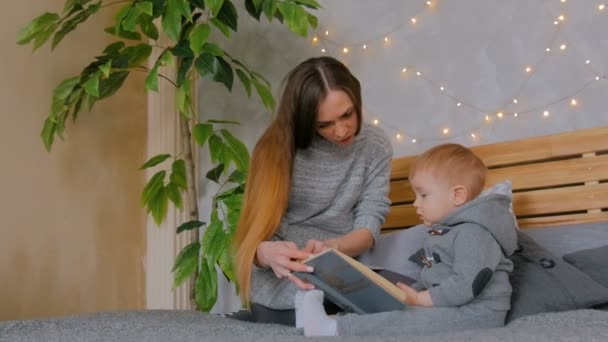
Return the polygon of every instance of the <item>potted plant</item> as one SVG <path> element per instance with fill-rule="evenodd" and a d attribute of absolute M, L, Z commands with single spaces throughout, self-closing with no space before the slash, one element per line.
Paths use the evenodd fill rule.
<path fill-rule="evenodd" d="M 56 137 L 63 138 L 67 118 L 76 120 L 83 109 L 91 109 L 97 101 L 110 97 L 118 91 L 132 71 L 148 72 L 144 86 L 147 91 L 158 91 L 158 82 L 168 82 L 176 88 L 175 105 L 180 116 L 182 138 L 191 143 L 184 144 L 184 152 L 179 155 L 161 154 L 152 157 L 142 165 L 142 169 L 165 166 L 149 179 L 142 192 L 141 203 L 158 225 L 165 219 L 169 202 L 181 209 L 188 202 L 190 220 L 176 228 L 176 234 L 205 227 L 204 235 L 182 249 L 176 258 L 173 270 L 175 288 L 188 279 L 195 278 L 194 295 L 197 307 L 205 311 L 211 310 L 217 299 L 217 265 L 225 277 L 231 281 L 236 281 L 229 245 L 238 222 L 249 158 L 247 147 L 224 127 L 237 122 L 210 120 L 196 123 L 196 110 L 193 105 L 191 86 L 200 78 L 222 83 L 231 92 L 236 77 L 243 86 L 248 96 L 255 92 L 268 110 L 272 111 L 275 105 L 268 80 L 225 51 L 212 37 L 218 36 L 228 40 L 238 28 L 238 10 L 231 0 L 66 0 L 61 13 L 47 12 L 35 18 L 20 31 L 17 40 L 19 45 L 32 44 L 34 51 L 49 41 L 54 49 L 66 36 L 98 11 L 117 6 L 114 24 L 104 31 L 116 37 L 115 41 L 105 47 L 95 59 L 83 68 L 80 74 L 63 80 L 53 91 L 51 110 L 43 125 L 41 137 L 46 149 L 50 151 Z M 269 22 L 275 19 L 285 24 L 296 34 L 306 37 L 309 27 L 316 28 L 317 18 L 307 11 L 319 9 L 320 5 L 314 0 L 244 0 L 244 7 L 247 14 L 259 21 L 264 16 Z M 212 163 L 205 176 L 220 185 L 212 200 L 210 217 L 207 224 L 199 218 L 196 202 L 195 172 L 192 149 L 193 145 L 208 149 Z M 176 67 L 175 78 L 159 72 L 167 65 Z M 154 49 L 162 49 L 154 63 L 145 64 Z M 161 47 L 156 43 L 163 34 L 171 43 Z M 222 34 L 212 35 L 213 30 Z"/>

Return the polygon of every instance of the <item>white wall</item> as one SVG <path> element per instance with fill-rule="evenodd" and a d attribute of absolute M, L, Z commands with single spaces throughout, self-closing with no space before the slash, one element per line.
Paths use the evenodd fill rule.
<path fill-rule="evenodd" d="M 240 32 L 223 47 L 272 81 L 274 94 L 278 94 L 281 79 L 287 71 L 305 58 L 321 54 L 321 49 L 345 62 L 362 82 L 366 121 L 379 120 L 379 124 L 392 136 L 395 156 L 416 154 L 433 145 L 443 142 L 458 142 L 469 146 L 604 125 L 608 125 L 608 79 L 608 7 L 600 12 L 598 6 L 603 0 L 550 0 L 484 0 L 433 1 L 431 9 L 422 1 L 383 0 L 379 1 L 347 0 L 321 1 L 325 9 L 318 13 L 320 29 L 307 39 L 298 38 L 277 23 L 269 25 L 262 18 L 262 25 L 249 18 L 245 12 L 241 11 Z M 262 107 L 259 100 L 248 101 L 239 84 L 230 96 L 220 85 L 202 82 L 200 90 L 201 119 L 222 118 L 239 120 L 243 125 L 234 132 L 252 147 L 271 117 Z M 552 23 L 562 13 L 566 19 L 557 26 Z M 571 107 L 568 102 L 574 94 L 579 106 Z M 314 34 L 321 39 L 316 45 L 311 42 Z M 532 73 L 525 73 L 525 66 L 533 66 Z M 568 46 L 563 52 L 558 48 L 562 43 Z M 495 115 L 500 111 L 505 113 L 501 120 Z M 414 26 L 409 20 L 414 16 L 418 19 Z M 451 129 L 448 135 L 441 134 L 444 128 Z M 348 55 L 341 52 L 344 47 L 350 48 Z M 406 65 L 409 69 L 406 74 L 400 72 Z M 401 140 L 396 139 L 396 133 L 406 137 Z M 490 115 L 490 123 L 485 122 L 485 115 Z M 389 37 L 389 44 L 385 45 L 384 36 Z M 417 77 L 415 71 L 420 71 L 424 77 Z M 545 110 L 549 111 L 549 117 L 542 116 Z M 593 81 L 597 74 L 602 78 L 598 81 Z M 202 169 L 207 170 L 204 158 Z M 446 87 L 442 93 L 439 85 Z M 587 87 L 578 93 L 587 82 Z"/>

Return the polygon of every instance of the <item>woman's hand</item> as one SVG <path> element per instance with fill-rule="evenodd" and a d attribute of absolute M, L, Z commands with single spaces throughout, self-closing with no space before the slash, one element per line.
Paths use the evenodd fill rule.
<path fill-rule="evenodd" d="M 257 247 L 256 254 L 257 264 L 262 267 L 268 267 L 272 269 L 277 278 L 286 278 L 300 288 L 304 290 L 315 289 L 312 284 L 304 282 L 291 274 L 294 272 L 313 272 L 312 267 L 299 262 L 311 256 L 311 254 L 305 250 L 300 250 L 294 242 L 288 241 L 264 241 Z"/>
<path fill-rule="evenodd" d="M 332 248 L 339 250 L 337 239 L 329 239 L 324 241 L 318 240 L 308 240 L 305 246 L 304 251 L 312 254 L 317 254 L 327 249 Z"/>
<path fill-rule="evenodd" d="M 399 282 L 396 285 L 403 291 L 405 298 L 405 303 L 409 305 L 430 307 L 433 306 L 429 291 L 427 290 L 421 291 L 419 292 L 407 285 Z"/>

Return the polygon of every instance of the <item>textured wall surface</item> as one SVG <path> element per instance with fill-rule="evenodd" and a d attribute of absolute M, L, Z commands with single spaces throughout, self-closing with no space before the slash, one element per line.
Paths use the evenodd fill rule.
<path fill-rule="evenodd" d="M 385 0 L 379 1 L 347 0 L 324 0 L 323 10 L 318 13 L 320 28 L 306 39 L 299 38 L 277 23 L 268 24 L 264 17 L 259 25 L 242 11 L 239 33 L 223 47 L 272 81 L 274 95 L 278 95 L 282 78 L 288 70 L 306 58 L 324 53 L 342 59 L 362 82 L 365 119 L 370 122 L 376 120 L 392 138 L 395 156 L 416 154 L 438 143 L 457 142 L 469 146 L 604 125 L 608 125 L 608 7 L 601 12 L 597 6 L 603 1 L 485 0 L 432 1 L 430 8 L 424 1 Z M 249 101 L 239 84 L 230 96 L 222 86 L 203 81 L 200 87 L 201 118 L 235 119 L 243 123 L 233 131 L 248 143 L 251 148 L 272 117 L 261 105 L 258 98 Z M 203 191 L 202 211 L 209 195 Z M 209 189 L 206 179 L 201 179 L 202 189 Z M 208 169 L 203 155 L 201 169 Z M 577 100 L 577 107 L 569 105 L 572 98 Z"/>
<path fill-rule="evenodd" d="M 47 45 L 32 55 L 31 46 L 19 46 L 15 43 L 18 30 L 30 20 L 46 11 L 61 12 L 65 0 L 12 2 L 10 12 L 0 23 L 0 38 L 3 54 L 0 70 L 0 100 L 2 104 L 0 132 L 0 154 L 3 163 L 0 169 L 0 215 L 2 219 L 0 229 L 0 321 L 119 309 L 141 309 L 145 307 L 144 263 L 145 247 L 145 214 L 138 203 L 145 175 L 137 169 L 144 162 L 146 142 L 146 98 L 143 88 L 144 74 L 133 74 L 115 97 L 98 102 L 92 112 L 82 111 L 76 123 L 67 125 L 65 141 L 57 140 L 51 153 L 46 152 L 39 135 L 51 104 L 52 89 L 62 80 L 79 73 L 110 41 L 111 37 L 103 32 L 115 15 L 110 9 L 103 10 L 63 41 L 52 54 Z"/>

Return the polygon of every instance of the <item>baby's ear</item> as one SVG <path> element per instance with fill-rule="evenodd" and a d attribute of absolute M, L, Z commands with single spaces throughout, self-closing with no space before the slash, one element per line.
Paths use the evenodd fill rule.
<path fill-rule="evenodd" d="M 468 197 L 468 192 L 466 187 L 462 185 L 454 185 L 453 188 L 452 201 L 455 206 L 460 206 L 465 203 Z"/>

